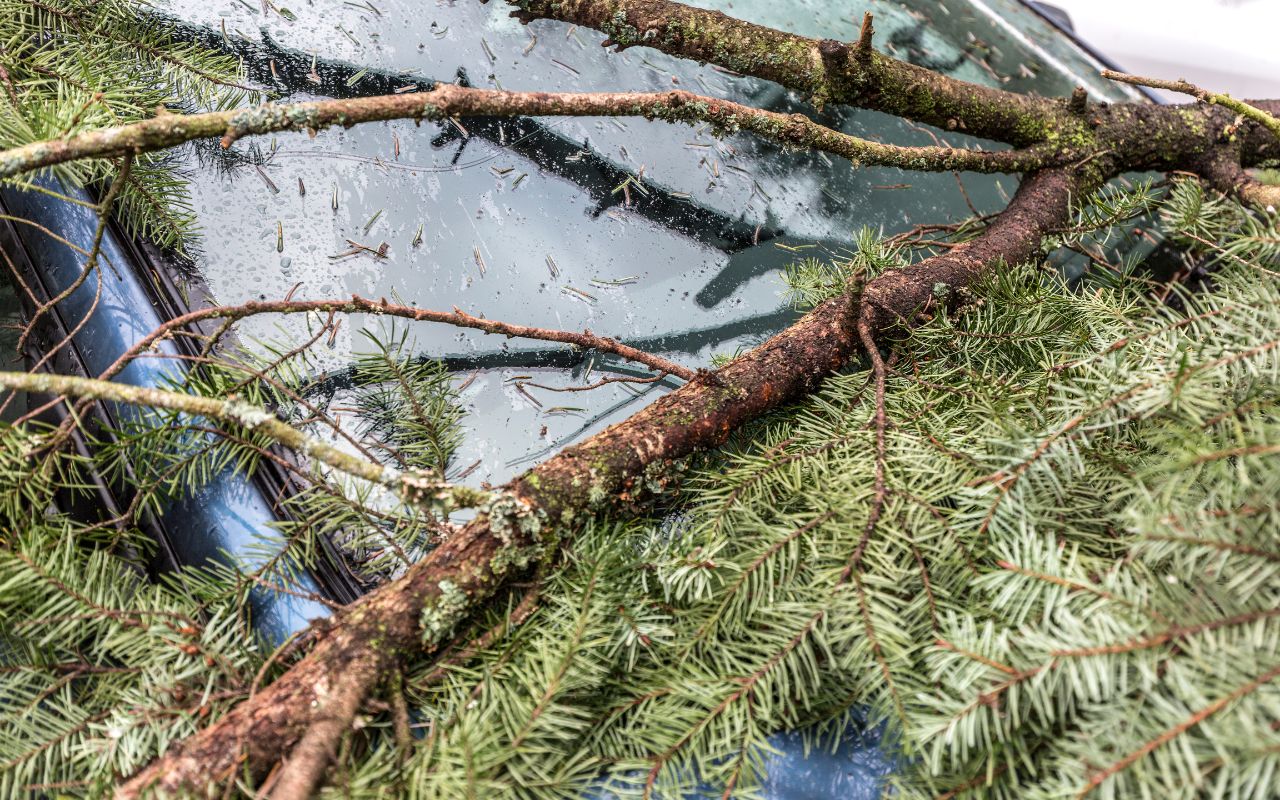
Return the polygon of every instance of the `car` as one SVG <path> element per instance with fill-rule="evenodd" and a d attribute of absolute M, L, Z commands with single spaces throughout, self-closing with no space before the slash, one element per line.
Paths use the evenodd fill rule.
<path fill-rule="evenodd" d="M 240 145 L 226 155 L 190 148 L 175 156 L 189 178 L 205 245 L 191 261 L 164 254 L 112 228 L 107 245 L 121 272 L 106 281 L 107 300 L 91 311 L 91 286 L 76 291 L 33 341 L 29 359 L 69 334 L 73 343 L 53 364 L 56 369 L 94 374 L 158 324 L 210 299 L 226 304 L 276 297 L 392 297 L 427 308 L 458 306 L 486 317 L 567 329 L 591 328 L 697 368 L 765 339 L 797 316 L 784 294 L 783 271 L 798 259 L 836 257 L 852 248 L 860 228 L 899 233 L 917 223 L 957 220 L 1001 207 L 1015 186 L 1009 178 L 861 168 L 742 136 L 715 139 L 710 132 L 639 119 L 620 121 L 515 118 L 415 125 L 408 121 L 366 126 L 314 139 L 294 135 Z M 183 36 L 243 56 L 251 78 L 287 99 L 386 93 L 443 80 L 514 89 L 690 89 L 785 112 L 806 112 L 843 131 L 908 143 L 973 143 L 963 132 L 931 132 L 873 112 L 836 107 L 819 108 L 774 85 L 638 48 L 614 55 L 599 47 L 603 35 L 541 21 L 522 28 L 496 3 L 423 4 L 418 0 L 380 0 L 377 13 L 348 4 L 337 36 L 331 19 L 298 13 L 296 21 L 258 14 L 256 5 L 179 1 L 166 6 Z M 442 361 L 455 373 L 467 411 L 466 436 L 450 476 L 473 485 L 499 482 L 637 410 L 674 385 L 662 380 L 634 390 L 620 383 L 576 396 L 571 409 L 540 402 L 521 382 L 567 385 L 593 374 L 628 375 L 628 367 L 596 354 L 424 327 L 415 330 L 417 355 Z M 1101 62 L 1033 9 L 1013 0 L 872 2 L 880 46 L 899 57 L 967 80 L 1062 97 L 1081 85 L 1099 100 L 1133 100 L 1141 94 L 1098 77 Z M 228 470 L 195 495 L 177 499 L 153 520 L 167 568 L 228 554 L 244 558 L 275 515 L 273 494 L 289 487 L 284 477 L 250 481 Z M 767 797 L 874 797 L 893 760 L 874 731 L 852 725 L 838 750 L 806 752 L 799 735 L 780 736 L 766 785 Z M 863 8 L 819 0 L 737 3 L 720 3 L 735 15 L 817 37 L 855 39 Z M 37 230 L 7 222 L 0 226 L 0 246 L 20 257 L 21 271 L 43 302 L 73 284 L 77 260 Z M 318 351 L 320 399 L 341 398 L 352 358 L 368 345 L 359 332 L 387 333 L 381 319 L 353 318 Z M 10 187 L 0 191 L 5 213 L 38 221 L 84 245 L 94 233 L 90 211 Z M 345 602 L 362 589 L 358 565 L 335 540 L 324 564 L 294 587 Z M 293 596 L 261 593 L 258 622 L 268 640 L 282 641 L 325 609 Z M 241 341 L 304 336 L 305 321 L 254 320 Z M 149 385 L 172 378 L 174 373 L 150 365 L 122 378 Z M 105 481 L 99 489 L 107 510 L 128 504 Z M 120 422 L 108 407 L 102 423 Z"/>

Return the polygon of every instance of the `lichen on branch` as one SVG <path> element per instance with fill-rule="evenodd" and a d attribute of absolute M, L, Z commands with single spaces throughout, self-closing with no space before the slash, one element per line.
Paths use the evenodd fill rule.
<path fill-rule="evenodd" d="M 722 133 L 745 130 L 792 147 L 809 147 L 844 157 L 855 163 L 934 171 L 1019 172 L 1082 158 L 1083 151 L 1050 147 L 990 152 L 938 146 L 909 147 L 875 142 L 829 129 L 802 115 L 786 115 L 678 90 L 658 93 L 572 93 L 514 92 L 439 84 L 431 90 L 370 97 L 314 101 L 196 114 L 165 113 L 151 119 L 0 151 L 0 179 L 56 165 L 83 160 L 159 151 L 195 140 L 219 138 L 224 148 L 244 137 L 283 131 L 316 131 L 331 127 L 400 119 L 441 120 L 450 117 L 539 115 L 544 116 L 635 116 L 685 124 L 709 123 Z"/>

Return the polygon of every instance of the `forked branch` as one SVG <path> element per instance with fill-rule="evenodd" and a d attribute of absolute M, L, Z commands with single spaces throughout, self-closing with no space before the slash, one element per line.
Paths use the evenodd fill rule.
<path fill-rule="evenodd" d="M 736 19 L 721 12 L 702 9 L 667 0 L 507 0 L 516 10 L 511 14 L 524 22 L 548 18 L 605 32 L 605 45 L 620 48 L 641 46 L 769 80 L 804 94 L 817 104 L 836 103 L 868 108 L 946 129 L 959 129 L 980 137 L 1022 146 L 1044 141 L 1060 124 L 1066 111 L 1063 103 L 960 81 L 872 50 L 868 45 L 873 32 L 870 24 L 863 25 L 861 47 L 829 39 L 817 40 Z"/>
<path fill-rule="evenodd" d="M 1109 70 L 1102 70 L 1100 74 L 1108 79 L 1133 85 L 1155 88 L 1188 95 L 1210 105 L 1219 105 L 1261 124 L 1270 130 L 1275 135 L 1280 136 L 1280 119 L 1260 108 L 1242 100 L 1234 98 L 1227 94 L 1211 92 L 1182 79 L 1170 80 L 1145 77 Z"/>

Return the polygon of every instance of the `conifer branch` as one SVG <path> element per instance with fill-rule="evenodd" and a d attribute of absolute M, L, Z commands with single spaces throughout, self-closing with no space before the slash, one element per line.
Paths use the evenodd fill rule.
<path fill-rule="evenodd" d="M 1240 614 L 1195 625 L 1177 626 L 1150 636 L 1115 644 L 1083 648 L 1055 650 L 1050 654 L 1056 658 L 1063 657 L 1080 658 L 1127 653 L 1132 651 L 1160 647 L 1175 641 L 1226 627 L 1249 624 L 1259 620 L 1280 616 L 1280 608 Z"/>
<path fill-rule="evenodd" d="M 115 202 L 124 186 L 128 182 L 133 161 L 133 154 L 126 154 L 119 172 L 112 181 L 110 187 L 96 209 L 98 220 L 89 252 L 84 266 L 79 276 L 61 292 L 35 309 L 20 336 L 16 348 L 20 352 L 24 350 L 28 339 L 40 319 L 53 308 L 69 297 L 94 273 L 101 255 L 101 247 L 106 228 Z M 39 369 L 57 351 L 56 347 L 50 349 L 33 369 Z"/>
<path fill-rule="evenodd" d="M 852 577 L 858 592 L 856 608 L 820 607 L 793 639 L 773 637 L 765 666 L 654 758 L 646 792 L 666 763 L 785 663 L 829 613 L 873 652 L 856 663 L 865 672 L 879 668 L 904 726 L 927 698 L 900 666 L 909 661 L 878 614 L 898 610 L 864 578 L 862 568 L 888 539 L 871 535 L 898 523 L 883 511 L 887 496 L 913 497 L 951 535 L 938 494 L 917 500 L 888 468 L 886 368 L 877 349 L 932 316 L 932 332 L 982 279 L 1041 256 L 1044 238 L 1066 231 L 1072 204 L 1124 169 L 1189 169 L 1225 152 L 1218 132 L 1236 122 L 1223 109 L 1099 106 L 1020 96 L 951 80 L 874 52 L 869 18 L 858 46 L 806 39 L 663 0 L 519 0 L 521 19 L 545 17 L 601 28 L 621 47 L 650 44 L 678 56 L 706 60 L 803 90 L 816 101 L 854 104 L 1010 142 L 1022 150 L 981 153 L 934 148 L 886 148 L 819 128 L 811 122 L 681 93 L 552 95 L 441 87 L 420 94 L 266 107 L 211 115 L 172 115 L 0 153 L 0 176 L 73 160 L 154 150 L 194 138 L 222 136 L 227 144 L 242 135 L 398 118 L 442 119 L 473 114 L 627 114 L 748 129 L 792 145 L 843 149 L 859 161 L 917 168 L 985 168 L 997 163 L 1026 174 L 1012 202 L 975 238 L 912 266 L 892 269 L 859 287 L 836 289 L 795 325 L 714 372 L 686 372 L 687 383 L 635 415 L 513 479 L 469 522 L 399 576 L 340 610 L 316 637 L 312 649 L 267 687 L 136 774 L 118 790 L 126 798 L 150 791 L 203 791 L 242 772 L 255 781 L 280 766 L 274 789 L 289 795 L 314 791 L 357 709 L 386 678 L 448 642 L 458 626 L 512 577 L 525 574 L 577 534 L 584 519 L 608 513 L 634 514 L 673 481 L 666 468 L 700 449 L 717 445 L 744 423 L 809 393 L 862 349 L 872 361 L 876 392 L 874 506 L 846 564 L 823 562 L 839 590 Z M 937 683 L 955 691 L 961 714 L 939 708 L 959 728 L 998 705 L 999 694 L 1040 674 L 1055 679 L 1061 660 L 1023 670 L 998 647 L 975 646 L 949 633 L 934 655 L 1005 666 L 1006 684 L 974 698 L 939 674 Z M 1015 449 L 1012 479 L 1036 489 L 1031 464 L 1054 461 L 1058 442 L 1074 437 L 1092 411 L 1072 408 L 1029 445 Z M 1077 595 L 1104 596 L 1130 608 L 1143 605 L 1037 561 L 991 573 L 992 582 L 1024 576 Z M 1240 124 L 1230 163 L 1241 168 L 1275 151 L 1276 136 L 1257 120 Z M 255 304 L 243 314 L 305 310 L 388 313 L 391 304 L 354 298 L 316 306 Z M 1210 371 L 1266 353 L 1273 341 L 1180 371 L 1171 385 L 1175 394 Z M 1271 443 L 1231 442 L 1200 448 L 1215 456 L 1196 465 L 1207 471 L 1221 469 L 1229 455 L 1275 455 Z M 280 420 L 221 407 L 165 406 L 258 429 Z M 1220 706 L 1112 765 L 1099 784 L 1218 711 Z M 414 311 L 467 327 L 508 335 L 513 328 L 462 313 Z M 539 700 L 521 735 L 527 741 L 557 701 L 554 685 Z M 997 330 L 949 338 L 965 348 L 971 338 L 1013 348 L 1020 337 Z M 831 452 L 846 430 L 818 445 L 807 442 L 781 460 Z M 971 455 L 940 466 L 968 479 L 979 475 Z M 1148 388 L 1169 378 L 1147 372 L 1126 384 Z M 25 376 L 23 386 L 57 390 L 47 376 Z M 922 432 L 920 447 L 940 462 L 922 439 L 950 455 L 953 449 Z M 1050 138 L 1073 143 L 1068 150 L 1038 146 Z M 964 745 L 957 745 L 956 763 L 972 764 Z M 122 398 L 93 383 L 87 394 Z M 909 419 L 927 418 L 936 406 L 923 405 Z M 894 427 L 891 434 L 905 441 L 916 433 Z M 1013 564 L 998 554 L 983 566 Z M 1119 425 L 1137 417 L 1121 409 Z M 1260 459 L 1238 459 L 1241 470 Z M 1011 730 L 1021 721 L 999 721 Z"/>
<path fill-rule="evenodd" d="M 959 291 L 998 263 L 1019 263 L 1038 248 L 1043 234 L 1068 220 L 1072 193 L 1080 190 L 1075 178 L 1050 170 L 1025 180 L 1009 206 L 975 240 L 919 264 L 875 278 L 858 296 L 849 293 L 824 302 L 788 329 L 714 372 L 701 375 L 624 421 L 543 463 L 496 491 L 521 500 L 520 520 L 546 520 L 535 525 L 481 515 L 399 577 L 335 615 L 331 629 L 342 634 L 321 643 L 264 691 L 188 741 L 183 750 L 158 759 L 124 785 L 122 795 L 131 798 L 149 786 L 168 791 L 199 784 L 209 772 L 225 769 L 236 755 L 227 743 L 249 741 L 246 768 L 260 776 L 295 745 L 310 727 L 314 682 L 330 680 L 353 658 L 371 659 L 371 673 L 383 672 L 423 646 L 418 618 L 439 601 L 442 582 L 464 598 L 456 611 L 458 618 L 486 600 L 516 564 L 525 564 L 544 548 L 558 545 L 540 540 L 544 525 L 569 532 L 581 513 L 635 510 L 632 494 L 648 465 L 668 463 L 720 442 L 742 423 L 805 393 L 856 352 L 859 342 L 855 328 L 860 314 L 873 331 L 892 330 L 924 306 L 939 281 Z M 255 722 L 267 714 L 271 723 Z"/>
<path fill-rule="evenodd" d="M 1280 676 L 1280 665 L 1263 673 L 1256 678 L 1238 687 L 1228 694 L 1198 710 L 1182 722 L 1164 731 L 1158 736 L 1146 742 L 1139 748 L 1127 754 L 1119 760 L 1094 774 L 1076 796 L 1078 800 L 1088 796 L 1119 772 L 1127 769 L 1157 749 L 1171 742 L 1191 729 L 1199 725 L 1240 699 Z"/>

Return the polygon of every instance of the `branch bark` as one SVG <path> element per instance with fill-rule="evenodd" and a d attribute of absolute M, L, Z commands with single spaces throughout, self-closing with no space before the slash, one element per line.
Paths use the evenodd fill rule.
<path fill-rule="evenodd" d="M 1125 171 L 1184 169 L 1191 158 L 1205 154 L 1222 143 L 1222 132 L 1234 122 L 1235 112 L 1220 106 L 1161 106 L 1145 103 L 1095 104 L 1082 109 L 1068 98 L 1054 99 L 1019 94 L 962 81 L 896 59 L 870 49 L 871 25 L 864 24 L 859 42 L 852 45 L 830 39 L 818 40 L 750 23 L 719 12 L 690 7 L 671 0 L 506 0 L 522 23 L 545 19 L 593 28 L 609 35 L 604 44 L 623 48 L 642 46 L 771 81 L 808 96 L 815 104 L 838 103 L 868 109 L 1029 149 L 1046 142 L 1079 155 L 1057 164 L 1077 164 L 1086 158 L 1096 177 L 1116 171 L 1104 158 L 1120 154 Z M 1280 139 L 1257 120 L 1249 119 L 1237 134 L 1245 164 L 1280 155 Z M 1280 102 L 1253 100 L 1249 104 L 1261 112 L 1276 115 Z M 1045 161 L 1030 169 L 1054 166 L 1056 162 Z"/>
<path fill-rule="evenodd" d="M 79 397 L 85 399 L 110 401 L 144 408 L 173 410 L 241 426 L 262 435 L 300 454 L 305 455 L 349 475 L 384 486 L 411 501 L 420 500 L 428 490 L 435 501 L 450 497 L 452 507 L 471 507 L 492 499 L 487 492 L 449 485 L 425 473 L 405 473 L 351 454 L 339 448 L 305 434 L 264 409 L 237 400 L 223 400 L 148 387 L 142 387 L 96 379 L 47 373 L 0 372 L 0 387 L 32 393 Z"/>
<path fill-rule="evenodd" d="M 605 46 L 644 46 L 775 82 L 808 96 L 819 106 L 831 102 L 872 109 L 942 128 L 959 129 L 977 136 L 1020 146 L 1041 142 L 1061 126 L 1066 110 L 1059 101 L 1014 93 L 953 79 L 877 52 L 830 39 L 817 40 L 742 21 L 719 12 L 692 7 L 668 0 L 507 0 L 516 9 L 511 15 L 526 23 L 538 19 L 550 19 L 596 29 L 608 35 Z M 870 39 L 870 25 L 863 39 Z"/>
<path fill-rule="evenodd" d="M 293 314 L 310 312 L 331 313 L 363 313 L 445 324 L 482 331 L 487 334 L 556 342 L 613 354 L 625 359 L 690 381 L 697 373 L 670 360 L 625 344 L 612 338 L 599 336 L 588 330 L 577 332 L 526 326 L 478 317 L 455 308 L 452 313 L 390 303 L 384 299 L 376 300 L 353 295 L 348 299 L 255 301 L 233 306 L 218 306 L 195 310 L 169 320 L 142 338 L 105 370 L 99 377 L 105 379 L 113 377 L 134 358 L 173 332 L 205 320 L 216 319 L 235 321 L 262 314 Z"/>
<path fill-rule="evenodd" d="M 1108 79 L 1133 85 L 1162 89 L 1192 96 L 1204 103 L 1222 106 L 1267 127 L 1272 133 L 1280 136 L 1280 119 L 1260 108 L 1226 94 L 1210 92 L 1185 80 L 1166 80 L 1139 76 L 1108 70 L 1101 70 L 1101 75 Z"/>
<path fill-rule="evenodd" d="M 747 130 L 790 146 L 807 146 L 863 163 L 936 171 L 1018 172 L 1064 163 L 1081 155 L 1075 149 L 1044 145 L 1026 150 L 992 152 L 933 146 L 910 147 L 874 142 L 832 130 L 801 115 L 785 115 L 679 90 L 657 93 L 570 93 L 518 92 L 437 84 L 431 91 L 273 105 L 198 114 L 165 114 L 143 121 L 20 146 L 0 153 L 0 179 L 71 161 L 157 151 L 195 140 L 220 137 L 224 149 L 242 137 L 285 131 L 316 131 L 337 125 L 348 127 L 363 123 L 401 119 L 427 120 L 477 116 L 636 116 L 676 123 L 708 123 L 723 131 Z"/>
<path fill-rule="evenodd" d="M 195 310 L 168 320 L 139 340 L 123 353 L 98 376 L 98 381 L 107 381 L 114 377 L 133 360 L 173 333 L 209 319 L 225 319 L 224 326 L 249 317 L 266 313 L 289 314 L 310 312 L 335 313 L 370 313 L 452 325 L 504 336 L 558 342 L 609 353 L 652 368 L 661 376 L 674 375 L 687 381 L 696 376 L 697 372 L 669 360 L 587 330 L 576 332 L 525 326 L 477 317 L 455 308 L 451 313 L 389 303 L 384 299 L 376 301 L 353 294 L 350 299 L 256 301 L 234 306 L 217 306 Z M 71 432 L 76 420 L 87 409 L 95 395 L 91 393 L 80 393 L 81 402 L 62 424 L 53 442 L 57 443 Z M 61 402 L 55 399 L 26 414 L 25 419 Z M 388 472 L 385 476 L 394 481 L 403 479 Z M 107 398 L 128 403 L 124 397 Z M 281 444 L 299 449 L 277 437 Z M 218 339 L 221 329 L 211 341 Z M 358 473 L 351 473 L 374 480 Z"/>
<path fill-rule="evenodd" d="M 1225 147 L 1220 150 L 1207 154 L 1197 165 L 1195 171 L 1217 190 L 1237 198 L 1243 203 L 1269 214 L 1275 214 L 1280 208 L 1280 186 L 1265 184 L 1249 175 L 1241 164 L 1237 148 Z"/>

